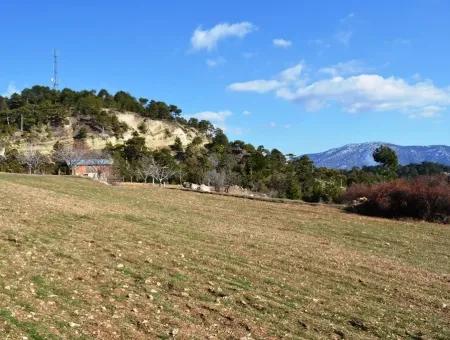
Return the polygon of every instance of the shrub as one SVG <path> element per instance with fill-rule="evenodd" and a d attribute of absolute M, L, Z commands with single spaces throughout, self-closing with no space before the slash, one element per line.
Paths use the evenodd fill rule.
<path fill-rule="evenodd" d="M 383 183 L 371 185 L 353 185 L 347 190 L 343 197 L 344 201 L 348 203 L 363 197 L 367 198 L 348 207 L 350 210 L 363 214 L 392 218 L 397 218 L 408 217 L 430 221 L 449 223 L 450 219 L 450 180 L 448 176 L 420 176 L 410 180 L 400 179 Z"/>
<path fill-rule="evenodd" d="M 145 122 L 143 121 L 139 123 L 137 127 L 139 132 L 142 134 L 146 134 L 148 132 L 148 128 Z"/>
<path fill-rule="evenodd" d="M 77 140 L 82 140 L 87 138 L 87 129 L 85 127 L 81 127 L 77 133 L 73 138 Z"/>

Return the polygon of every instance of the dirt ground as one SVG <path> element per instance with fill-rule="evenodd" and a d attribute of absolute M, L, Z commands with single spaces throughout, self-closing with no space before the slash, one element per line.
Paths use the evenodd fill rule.
<path fill-rule="evenodd" d="M 395 221 L 351 215 L 333 207 L 264 202 L 232 197 L 200 194 L 156 187 L 106 186 L 81 178 L 0 174 L 0 333 L 2 339 L 50 339 L 73 338 L 91 339 L 218 338 L 223 339 L 332 338 L 450 339 L 450 226 L 412 221 Z"/>

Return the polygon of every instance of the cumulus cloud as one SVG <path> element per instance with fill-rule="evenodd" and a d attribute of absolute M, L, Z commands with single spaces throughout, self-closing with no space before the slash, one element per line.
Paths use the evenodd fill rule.
<path fill-rule="evenodd" d="M 284 48 L 288 48 L 292 46 L 292 41 L 280 38 L 276 38 L 278 39 L 273 39 L 273 41 L 272 42 L 275 47 Z"/>
<path fill-rule="evenodd" d="M 439 116 L 441 112 L 445 110 L 445 108 L 440 106 L 430 105 L 431 106 L 426 106 L 417 111 L 411 113 L 408 115 L 412 118 L 432 118 L 437 117 Z"/>
<path fill-rule="evenodd" d="M 332 104 L 340 105 L 344 111 L 353 113 L 365 111 L 397 111 L 406 113 L 412 116 L 433 117 L 450 106 L 450 88 L 439 88 L 429 81 L 410 83 L 401 78 L 393 77 L 386 77 L 376 74 L 362 74 L 345 77 L 341 76 L 333 76 L 329 78 L 306 83 L 300 79 L 303 63 L 280 72 L 276 79 L 268 80 L 262 79 L 258 80 L 232 84 L 227 87 L 233 91 L 244 91 L 260 93 L 273 93 L 278 97 L 290 101 L 301 103 L 309 110 L 315 111 Z"/>
<path fill-rule="evenodd" d="M 246 116 L 251 115 L 251 112 L 247 110 L 245 110 L 241 113 Z"/>
<path fill-rule="evenodd" d="M 424 109 L 431 106 L 440 107 L 450 105 L 450 90 L 437 88 L 433 84 L 425 82 L 410 84 L 400 78 L 391 77 L 385 78 L 376 74 L 360 74 L 362 75 L 352 76 L 347 78 L 341 77 L 334 77 L 329 79 L 317 81 L 306 86 L 291 90 L 286 91 L 280 96 L 286 99 L 303 102 L 321 107 L 331 102 L 339 103 L 347 112 L 376 111 L 402 111 L 409 112 Z"/>
<path fill-rule="evenodd" d="M 299 79 L 301 74 L 304 67 L 304 63 L 300 63 L 292 67 L 286 69 L 281 72 L 279 77 L 283 83 L 295 82 Z"/>
<path fill-rule="evenodd" d="M 226 38 L 233 37 L 242 38 L 252 32 L 256 30 L 256 26 L 249 22 L 242 22 L 238 23 L 231 24 L 227 23 L 222 23 L 216 25 L 210 29 L 203 29 L 199 27 L 195 30 L 191 38 L 191 44 L 194 50 L 198 50 L 205 49 L 209 51 L 217 47 L 218 42 Z"/>
<path fill-rule="evenodd" d="M 19 93 L 20 92 L 16 87 L 14 83 L 15 82 L 10 82 L 5 92 L 3 93 L 2 94 L 3 97 L 9 97 L 13 94 L 15 93 Z"/>
<path fill-rule="evenodd" d="M 223 129 L 227 128 L 225 123 L 227 118 L 232 115 L 232 112 L 228 110 L 225 110 L 221 111 L 204 111 L 193 114 L 192 117 L 194 117 L 200 120 L 207 120 L 214 124 L 216 126 Z"/>
<path fill-rule="evenodd" d="M 291 83 L 293 83 L 299 80 L 301 73 L 303 69 L 303 64 L 302 62 L 281 72 L 274 79 L 266 80 L 262 79 L 243 82 L 238 82 L 230 84 L 228 87 L 229 90 L 237 92 L 248 92 L 265 93 L 273 91 L 281 88 Z"/>

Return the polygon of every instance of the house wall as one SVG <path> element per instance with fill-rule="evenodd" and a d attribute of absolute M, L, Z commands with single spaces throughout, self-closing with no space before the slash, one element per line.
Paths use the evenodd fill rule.
<path fill-rule="evenodd" d="M 93 166 L 83 165 L 79 165 L 74 168 L 74 175 L 79 176 L 84 176 L 99 179 L 105 179 L 105 180 L 111 177 L 112 173 L 112 166 L 110 165 L 103 165 Z"/>

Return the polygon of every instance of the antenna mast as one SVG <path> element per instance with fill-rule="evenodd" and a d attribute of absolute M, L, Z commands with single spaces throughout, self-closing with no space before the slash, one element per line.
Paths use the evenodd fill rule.
<path fill-rule="evenodd" d="M 58 65 L 57 54 L 56 49 L 54 49 L 53 58 L 53 78 L 51 79 L 54 91 L 55 90 L 57 90 L 59 85 L 58 78 Z"/>

